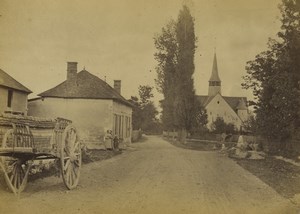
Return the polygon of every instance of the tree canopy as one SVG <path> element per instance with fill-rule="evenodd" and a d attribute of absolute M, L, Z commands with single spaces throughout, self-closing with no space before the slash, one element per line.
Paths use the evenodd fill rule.
<path fill-rule="evenodd" d="M 282 25 L 277 39 L 269 39 L 268 46 L 268 50 L 262 52 L 252 61 L 247 62 L 246 70 L 248 74 L 244 76 L 244 82 L 241 86 L 246 89 L 251 89 L 255 98 L 253 103 L 256 114 L 256 122 L 258 134 L 271 138 L 282 140 L 290 138 L 294 131 L 300 124 L 300 116 L 299 112 L 300 106 L 300 95 L 299 91 L 300 75 L 300 0 L 283 0 L 280 8 L 282 16 L 281 21 Z"/>
<path fill-rule="evenodd" d="M 159 92 L 161 92 L 164 96 L 164 100 L 161 101 L 162 113 L 162 121 L 165 129 L 170 130 L 176 129 L 185 132 L 186 130 L 190 131 L 195 124 L 206 124 L 205 110 L 197 100 L 195 95 L 193 75 L 195 69 L 194 62 L 194 57 L 196 46 L 196 39 L 194 29 L 194 19 L 192 16 L 188 7 L 184 5 L 183 6 L 176 21 L 172 20 L 163 28 L 161 34 L 157 35 L 154 39 L 155 46 L 157 51 L 154 55 L 158 63 L 156 68 L 157 74 L 156 84 Z"/>
<path fill-rule="evenodd" d="M 153 96 L 153 92 L 152 94 L 153 87 L 147 86 L 149 85 L 141 86 L 140 84 L 139 89 L 139 98 L 134 96 L 133 95 L 129 101 L 134 105 L 132 116 L 132 122 L 133 128 L 134 130 L 138 130 L 140 129 L 146 132 L 151 133 L 156 133 L 160 131 L 160 126 L 159 122 L 156 117 L 158 113 L 158 112 L 153 102 L 151 99 Z"/>

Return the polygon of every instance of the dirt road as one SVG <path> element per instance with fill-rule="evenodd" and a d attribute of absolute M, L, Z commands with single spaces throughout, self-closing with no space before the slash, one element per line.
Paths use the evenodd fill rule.
<path fill-rule="evenodd" d="M 3 184 L 0 187 L 0 213 L 101 213 L 105 214 L 134 213 L 140 214 L 145 213 L 170 213 L 174 214 L 181 213 L 226 214 L 239 213 L 297 213 L 297 207 L 279 195 L 272 189 L 257 178 L 239 166 L 232 160 L 217 152 L 205 152 L 189 150 L 178 148 L 157 137 L 148 137 L 147 141 L 135 144 L 121 155 L 105 161 L 91 163 L 83 166 L 80 183 L 77 189 L 70 191 L 66 191 L 61 178 L 53 177 L 38 180 L 33 183 L 29 183 L 27 188 L 18 199 L 12 194 L 7 192 Z"/>

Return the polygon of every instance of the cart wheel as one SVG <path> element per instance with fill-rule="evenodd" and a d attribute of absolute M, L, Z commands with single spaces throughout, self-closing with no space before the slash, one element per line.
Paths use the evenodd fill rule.
<path fill-rule="evenodd" d="M 76 187 L 79 181 L 81 164 L 81 148 L 79 139 L 77 133 L 76 129 L 71 125 L 68 125 L 64 131 L 62 138 L 61 155 L 60 160 L 61 158 L 61 170 L 64 183 L 67 188 L 71 190 L 72 189 Z"/>
<path fill-rule="evenodd" d="M 1 160 L 1 165 L 0 163 L 2 170 L 3 170 L 6 183 L 9 188 L 13 193 L 17 194 L 21 192 L 25 189 L 27 183 L 29 171 L 30 171 L 31 165 L 29 165 L 27 160 L 19 159 L 21 158 L 7 157 L 2 157 Z M 2 148 L 8 147 L 8 145 L 12 145 L 13 137 L 13 130 L 8 130 L 4 136 L 2 143 Z"/>

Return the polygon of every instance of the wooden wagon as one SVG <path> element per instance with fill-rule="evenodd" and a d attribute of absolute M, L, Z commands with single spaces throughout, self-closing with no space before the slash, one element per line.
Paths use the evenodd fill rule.
<path fill-rule="evenodd" d="M 80 142 L 76 128 L 72 125 L 72 121 L 63 118 L 51 119 L 46 119 L 23 116 L 7 115 L 0 115 L 0 166 L 3 172 L 6 183 L 10 190 L 16 194 L 20 193 L 25 189 L 31 168 L 35 160 L 52 159 L 58 160 L 60 164 L 60 169 L 65 186 L 69 189 L 72 189 L 76 187 L 78 183 L 80 175 L 81 161 L 81 149 Z"/>

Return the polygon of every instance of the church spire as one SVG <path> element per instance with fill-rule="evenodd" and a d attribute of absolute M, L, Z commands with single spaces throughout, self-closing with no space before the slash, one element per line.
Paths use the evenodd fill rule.
<path fill-rule="evenodd" d="M 221 82 L 220 77 L 219 79 L 218 71 L 217 62 L 216 51 L 214 54 L 213 64 L 211 76 L 209 80 L 210 81 L 216 81 Z"/>
<path fill-rule="evenodd" d="M 209 83 L 208 96 L 214 96 L 219 93 L 221 94 L 221 82 L 220 78 L 218 74 L 217 59 L 216 54 L 216 50 L 214 54 L 214 55 L 212 71 L 211 76 L 209 80 Z"/>

